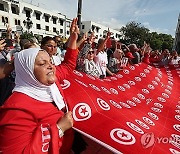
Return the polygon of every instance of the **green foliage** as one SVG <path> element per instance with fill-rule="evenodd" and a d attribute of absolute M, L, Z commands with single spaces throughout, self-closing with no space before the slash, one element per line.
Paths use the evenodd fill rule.
<path fill-rule="evenodd" d="M 30 33 L 26 31 L 22 34 L 21 33 L 20 39 L 31 39 L 33 37 L 33 33 L 31 31 Z"/>
<path fill-rule="evenodd" d="M 134 43 L 138 45 L 139 46 L 143 46 L 144 42 L 145 41 L 150 44 L 150 45 L 154 50 L 158 49 L 162 50 L 166 48 L 167 49 L 171 50 L 173 45 L 173 39 L 171 35 L 165 34 L 161 34 L 163 33 L 158 34 L 157 32 L 149 32 L 151 31 L 147 28 L 146 28 L 139 23 L 137 23 L 134 21 L 131 22 L 126 25 L 126 26 L 121 28 L 120 31 L 121 31 L 123 35 L 121 41 L 124 43 L 129 44 Z"/>

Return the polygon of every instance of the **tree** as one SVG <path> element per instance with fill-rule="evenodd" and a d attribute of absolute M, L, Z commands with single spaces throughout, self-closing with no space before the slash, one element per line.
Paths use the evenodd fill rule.
<path fill-rule="evenodd" d="M 171 50 L 173 45 L 173 39 L 171 35 L 165 34 L 161 34 L 163 33 L 158 34 L 157 32 L 151 32 L 150 34 L 150 30 L 147 28 L 146 28 L 139 23 L 137 23 L 134 21 L 131 22 L 126 25 L 126 26 L 121 28 L 120 31 L 123 35 L 121 42 L 127 44 L 135 43 L 136 44 L 139 46 L 143 46 L 144 42 L 145 41 L 150 44 L 151 48 L 154 50 L 158 49 L 161 50 L 167 49 Z"/>
<path fill-rule="evenodd" d="M 127 44 L 134 43 L 138 45 L 138 46 L 142 46 L 144 41 L 147 41 L 147 37 L 149 33 L 149 29 L 146 28 L 139 23 L 137 23 L 134 21 L 131 22 L 126 25 L 126 26 L 121 28 L 120 31 L 120 33 L 121 31 L 123 35 L 123 39 Z"/>

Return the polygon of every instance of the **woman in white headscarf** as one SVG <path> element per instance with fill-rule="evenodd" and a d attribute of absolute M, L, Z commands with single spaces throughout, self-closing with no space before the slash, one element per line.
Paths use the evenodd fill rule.
<path fill-rule="evenodd" d="M 14 62 L 16 74 L 15 87 L 12 94 L 5 103 L 0 109 L 0 151 L 4 154 L 11 154 L 9 153 L 18 154 L 23 153 L 25 154 L 30 153 L 35 154 L 48 153 L 53 154 L 66 153 L 70 153 L 73 137 L 72 129 L 70 129 L 73 125 L 72 115 L 71 111 L 67 112 L 65 111 L 66 107 L 65 101 L 63 97 L 63 93 L 61 87 L 56 85 L 60 85 L 60 83 L 66 76 L 71 71 L 75 68 L 78 51 L 76 47 L 76 41 L 78 36 L 77 19 L 74 19 L 72 23 L 71 30 L 72 32 L 70 37 L 67 51 L 64 62 L 60 65 L 56 67 L 51 63 L 50 58 L 47 52 L 39 48 L 33 48 L 24 50 L 16 54 Z"/>

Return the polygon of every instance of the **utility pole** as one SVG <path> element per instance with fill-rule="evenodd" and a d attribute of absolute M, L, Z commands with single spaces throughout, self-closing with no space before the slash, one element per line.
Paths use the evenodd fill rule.
<path fill-rule="evenodd" d="M 80 32 L 81 32 L 82 28 L 81 30 L 81 19 L 82 5 L 82 0 L 78 0 L 78 11 L 77 15 L 78 19 L 78 24 Z"/>

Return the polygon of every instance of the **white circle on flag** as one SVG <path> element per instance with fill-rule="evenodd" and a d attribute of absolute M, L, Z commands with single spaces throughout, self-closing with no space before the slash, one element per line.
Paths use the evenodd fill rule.
<path fill-rule="evenodd" d="M 177 107 L 175 108 L 180 109 L 180 106 L 178 105 L 175 106 Z"/>
<path fill-rule="evenodd" d="M 150 73 L 151 72 L 147 69 L 144 69 L 145 74 L 146 73 Z"/>
<path fill-rule="evenodd" d="M 132 70 L 135 70 L 135 67 L 133 66 L 128 67 Z"/>
<path fill-rule="evenodd" d="M 134 97 L 132 97 L 133 101 L 138 102 L 136 103 L 141 103 L 141 102 L 138 98 Z"/>
<path fill-rule="evenodd" d="M 149 90 L 148 90 L 144 88 L 143 90 L 142 88 L 142 92 L 146 94 L 149 94 Z"/>
<path fill-rule="evenodd" d="M 160 79 L 157 77 L 155 77 L 155 80 L 158 82 L 160 82 Z"/>
<path fill-rule="evenodd" d="M 129 70 L 125 69 L 123 70 L 124 74 L 129 74 Z"/>
<path fill-rule="evenodd" d="M 130 86 L 127 84 L 123 84 L 124 87 L 128 89 L 130 89 Z"/>
<path fill-rule="evenodd" d="M 128 81 L 128 84 L 130 85 L 134 85 L 137 84 L 133 81 Z"/>
<path fill-rule="evenodd" d="M 111 80 L 117 80 L 117 78 L 115 77 L 111 77 Z"/>
<path fill-rule="evenodd" d="M 62 90 L 66 89 L 70 87 L 70 82 L 69 81 L 64 79 L 63 82 L 63 84 L 60 84 L 62 89 L 64 89 Z"/>
<path fill-rule="evenodd" d="M 142 127 L 146 129 L 150 129 L 149 126 L 148 126 L 144 123 L 141 121 L 136 119 L 135 121 L 138 123 L 136 124 L 138 124 Z"/>
<path fill-rule="evenodd" d="M 143 100 L 144 98 L 145 100 L 145 96 L 139 93 L 140 94 L 137 94 L 138 97 Z"/>
<path fill-rule="evenodd" d="M 90 106 L 88 104 L 84 103 L 79 103 L 75 105 L 73 109 L 73 117 L 75 121 L 84 121 L 89 119 L 90 117 L 91 119 L 91 112 L 92 114 Z"/>
<path fill-rule="evenodd" d="M 159 103 L 154 103 L 155 108 L 156 107 L 163 108 L 163 105 Z"/>
<path fill-rule="evenodd" d="M 170 152 L 173 154 L 180 154 L 180 151 L 174 150 L 176 149 L 169 148 Z"/>
<path fill-rule="evenodd" d="M 177 131 L 180 132 L 180 125 L 179 124 L 175 124 L 174 126 L 173 124 L 173 128 Z"/>
<path fill-rule="evenodd" d="M 92 84 L 89 84 L 93 89 L 97 91 L 101 91 L 98 87 Z"/>
<path fill-rule="evenodd" d="M 121 86 L 118 86 L 118 89 L 122 90 L 120 91 L 125 91 L 125 88 Z"/>
<path fill-rule="evenodd" d="M 152 83 L 157 86 L 159 84 L 157 82 L 153 80 Z"/>
<path fill-rule="evenodd" d="M 140 76 L 145 78 L 146 76 L 146 74 L 144 73 L 140 73 Z"/>
<path fill-rule="evenodd" d="M 118 95 L 118 91 L 116 89 L 112 88 L 110 88 L 110 90 L 113 94 Z"/>
<path fill-rule="evenodd" d="M 123 78 L 123 75 L 119 74 L 115 76 L 119 77 L 117 78 Z"/>
<path fill-rule="evenodd" d="M 143 130 L 139 128 L 139 127 L 134 124 L 130 122 L 126 122 L 126 123 L 129 127 L 135 131 L 140 134 L 144 134 Z"/>
<path fill-rule="evenodd" d="M 148 124 L 152 126 L 154 126 L 155 125 L 153 121 L 146 117 L 143 117 L 143 120 Z"/>
<path fill-rule="evenodd" d="M 148 112 L 148 114 L 152 119 L 157 120 L 159 119 L 157 115 L 151 112 Z"/>
<path fill-rule="evenodd" d="M 162 96 L 165 98 L 169 98 L 169 95 L 165 93 L 162 93 Z"/>
<path fill-rule="evenodd" d="M 132 106 L 136 106 L 136 105 L 133 101 L 127 100 L 127 103 Z"/>
<path fill-rule="evenodd" d="M 141 81 L 141 78 L 139 77 L 135 77 L 134 79 L 139 82 Z"/>
<path fill-rule="evenodd" d="M 153 85 L 149 84 L 148 83 L 148 88 L 152 90 L 156 89 L 155 88 Z"/>
<path fill-rule="evenodd" d="M 127 145 L 131 145 L 135 143 L 136 141 L 135 137 L 129 132 L 123 129 L 118 128 L 114 128 L 116 129 L 111 130 L 110 135 L 111 138 L 116 142 L 120 144 Z"/>
<path fill-rule="evenodd" d="M 110 108 L 109 104 L 102 99 L 101 98 L 97 98 L 97 102 L 99 106 L 102 110 L 107 110 L 105 111 L 110 110 Z"/>
<path fill-rule="evenodd" d="M 180 114 L 180 110 L 175 110 L 176 113 Z"/>
<path fill-rule="evenodd" d="M 180 115 L 175 115 L 175 119 L 179 121 L 180 121 Z"/>
<path fill-rule="evenodd" d="M 123 102 L 119 102 L 121 106 L 122 106 L 126 108 L 131 108 L 129 105 Z"/>
<path fill-rule="evenodd" d="M 168 85 L 166 85 L 167 89 L 172 90 L 172 87 Z"/>
<path fill-rule="evenodd" d="M 162 98 L 163 97 L 158 97 L 157 99 L 162 102 L 166 102 L 166 99 Z"/>
<path fill-rule="evenodd" d="M 105 92 L 109 94 L 111 94 L 109 90 L 104 87 L 101 87 L 101 89 Z"/>
<path fill-rule="evenodd" d="M 162 111 L 158 108 L 152 107 L 151 109 L 155 112 L 160 113 Z"/>
<path fill-rule="evenodd" d="M 112 100 L 110 100 L 110 103 L 115 107 L 119 109 L 123 108 L 116 102 Z"/>
<path fill-rule="evenodd" d="M 73 70 L 73 73 L 77 75 L 78 76 L 83 77 L 83 74 L 77 71 L 78 70 Z"/>
<path fill-rule="evenodd" d="M 167 89 L 165 89 L 165 93 L 169 94 L 170 96 L 171 92 L 171 91 Z"/>

